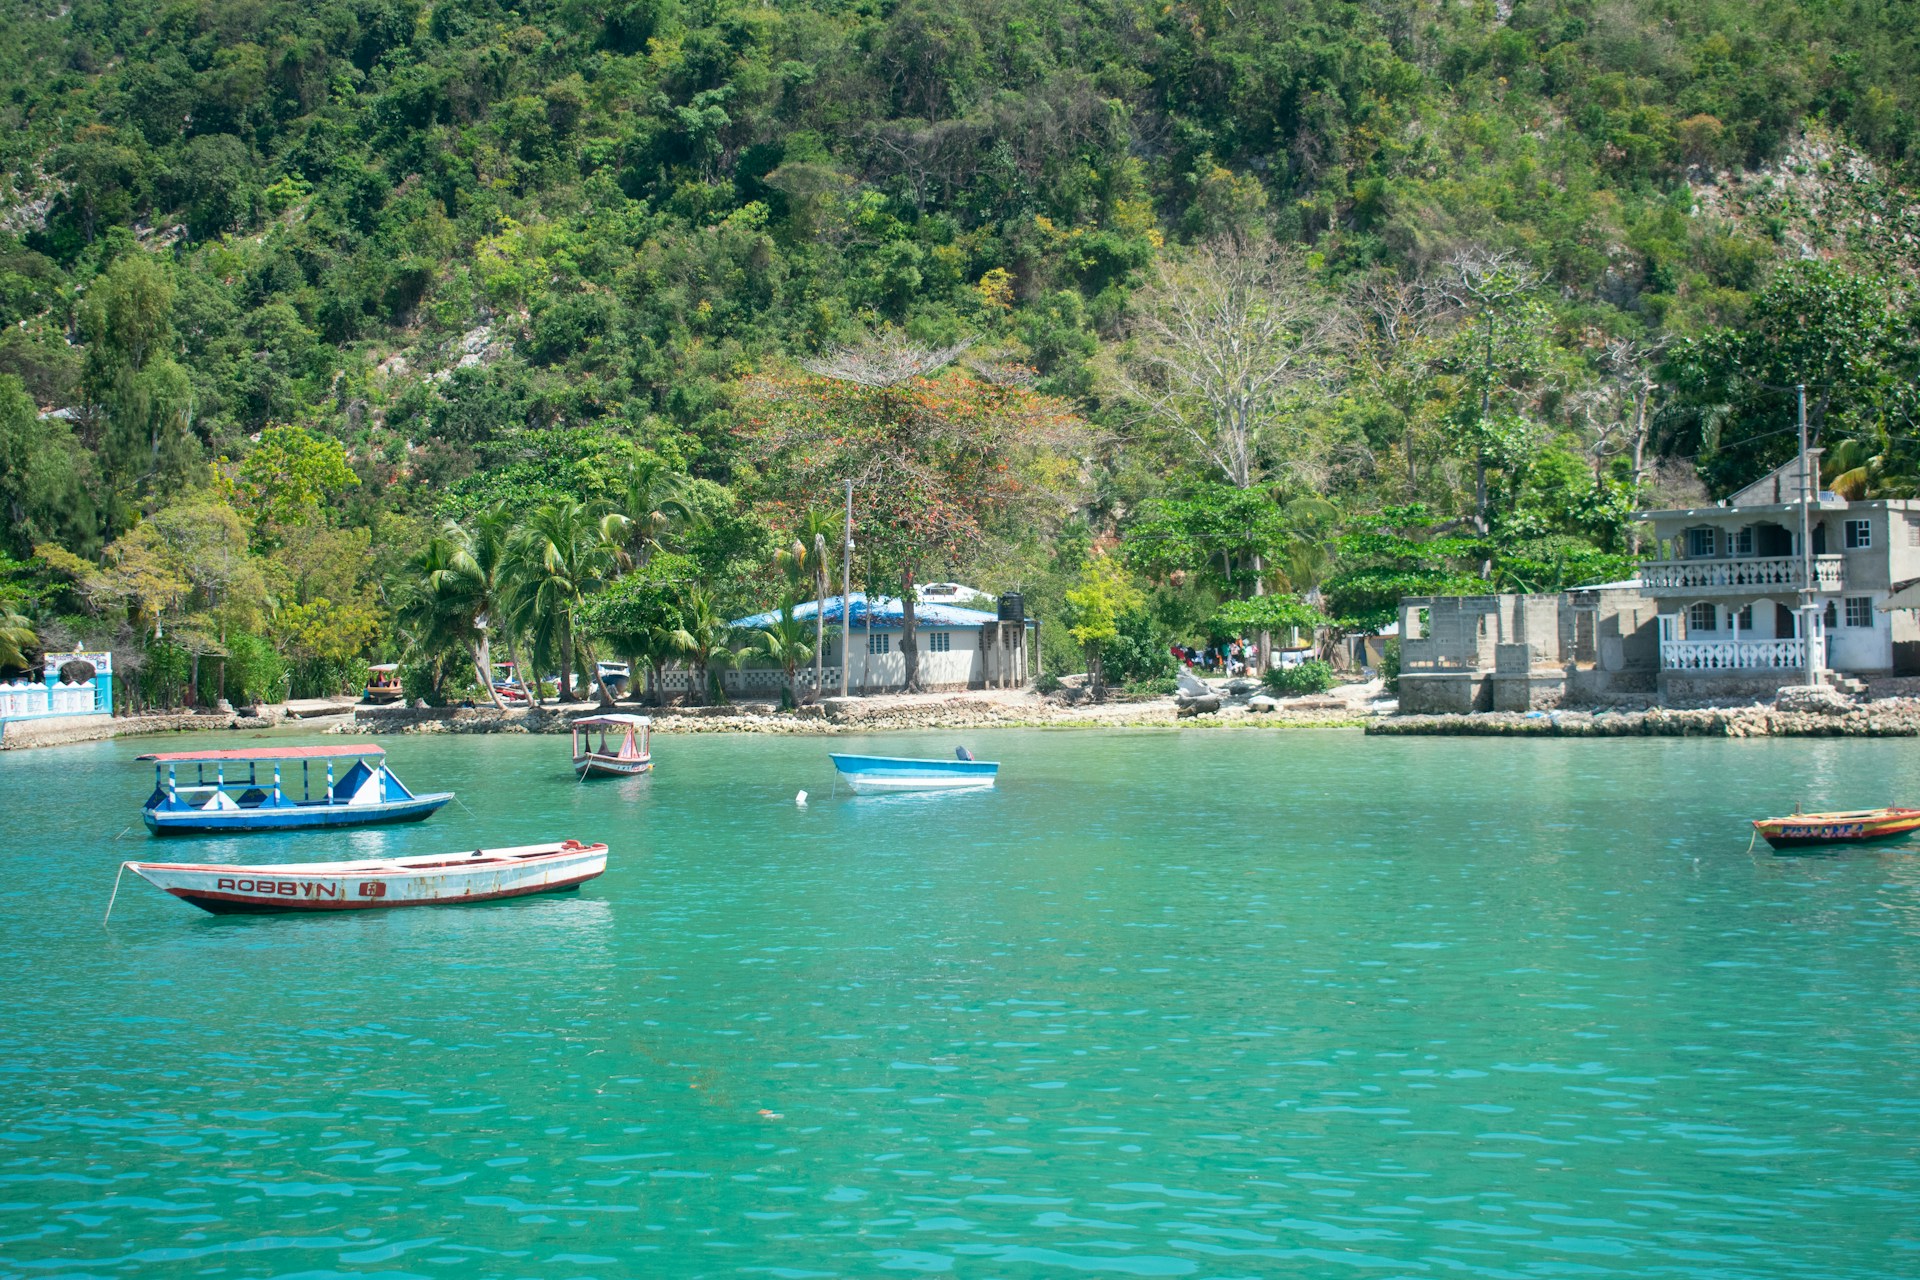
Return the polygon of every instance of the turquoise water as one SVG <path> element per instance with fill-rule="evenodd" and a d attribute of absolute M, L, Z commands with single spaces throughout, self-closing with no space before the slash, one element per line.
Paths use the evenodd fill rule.
<path fill-rule="evenodd" d="M 1920 795 L 1920 745 L 1898 742 L 1368 740 L 1351 732 L 968 733 L 977 754 L 1005 762 L 994 794 L 836 799 L 822 739 L 664 736 L 652 778 L 576 784 L 556 737 L 390 739 L 396 771 L 415 787 L 455 787 L 463 801 L 425 824 L 340 835 L 153 841 L 136 822 L 154 740 L 0 756 L 0 978 L 0 1276 L 845 1277 L 1912 1277 L 1920 1267 L 1920 858 L 1895 848 L 1791 859 L 1748 848 L 1747 817 L 1788 806 L 1873 804 Z M 271 859 L 429 852 L 573 836 L 609 842 L 611 870 L 578 894 L 468 908 L 323 917 L 212 918 L 128 878 L 108 927 L 100 919 L 120 858 Z M 866 750 L 949 752 L 954 735 L 860 739 Z"/>

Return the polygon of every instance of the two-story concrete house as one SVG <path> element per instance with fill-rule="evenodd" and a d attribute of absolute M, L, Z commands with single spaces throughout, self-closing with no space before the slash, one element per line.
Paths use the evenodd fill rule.
<path fill-rule="evenodd" d="M 1797 459 L 1714 506 L 1643 512 L 1659 550 L 1641 565 L 1640 583 L 1659 611 L 1660 689 L 1666 700 L 1764 693 L 1804 677 L 1811 643 L 1816 667 L 1859 679 L 1920 672 L 1920 626 L 1910 612 L 1881 610 L 1894 584 L 1920 576 L 1920 500 L 1847 501 L 1830 492 L 1818 491 L 1806 514 L 1812 555 L 1803 555 L 1800 464 Z M 1811 617 L 1800 612 L 1810 567 L 1813 592 Z M 1813 451 L 1812 474 L 1818 475 L 1818 451 Z"/>
<path fill-rule="evenodd" d="M 1911 608 L 1884 608 L 1894 590 L 1920 579 L 1920 500 L 1847 501 L 1830 492 L 1818 492 L 1805 514 L 1808 553 L 1803 556 L 1800 467 L 1797 459 L 1718 504 L 1639 513 L 1654 541 L 1636 579 L 1548 596 L 1407 597 L 1400 604 L 1402 708 L 1419 711 L 1517 710 L 1652 696 L 1669 705 L 1770 698 L 1779 687 L 1805 682 L 1810 654 L 1823 680 L 1843 685 L 1920 672 L 1920 624 Z M 1811 451 L 1811 474 L 1818 475 L 1818 451 Z"/>

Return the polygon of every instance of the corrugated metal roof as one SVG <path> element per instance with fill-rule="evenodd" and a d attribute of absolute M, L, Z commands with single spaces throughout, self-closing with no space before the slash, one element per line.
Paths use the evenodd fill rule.
<path fill-rule="evenodd" d="M 998 621 L 995 613 L 921 601 L 915 605 L 916 626 L 936 629 L 979 628 Z M 871 605 L 874 629 L 903 628 L 903 603 L 899 597 L 874 597 Z M 862 628 L 867 625 L 869 609 L 867 597 L 862 593 L 853 593 L 848 598 L 851 602 L 851 627 Z M 735 620 L 731 625 L 738 628 L 751 629 L 768 627 L 778 620 L 778 611 L 769 611 Z M 833 625 L 841 625 L 843 612 L 842 597 L 836 595 L 825 599 L 824 622 Z M 809 600 L 795 606 L 793 612 L 796 620 L 814 621 L 815 601 Z"/>

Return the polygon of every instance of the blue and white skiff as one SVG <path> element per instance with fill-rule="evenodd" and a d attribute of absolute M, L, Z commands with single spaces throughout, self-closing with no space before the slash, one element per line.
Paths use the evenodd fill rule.
<path fill-rule="evenodd" d="M 856 793 L 875 793 L 926 790 L 990 789 L 994 786 L 999 762 L 966 759 L 934 759 L 829 754 L 839 773 Z"/>
<path fill-rule="evenodd" d="M 225 833 L 349 826 L 425 819 L 454 798 L 451 792 L 413 794 L 386 766 L 383 748 L 369 742 L 332 747 L 300 747 L 144 754 L 137 759 L 156 763 L 155 787 L 142 809 L 145 823 L 156 836 L 180 833 Z M 289 777 L 283 786 L 282 764 L 300 764 L 300 790 L 296 799 Z M 343 777 L 334 778 L 334 760 L 353 760 Z M 194 776 L 183 781 L 178 774 L 191 764 Z M 314 776 L 314 764 L 324 765 L 324 778 Z"/>

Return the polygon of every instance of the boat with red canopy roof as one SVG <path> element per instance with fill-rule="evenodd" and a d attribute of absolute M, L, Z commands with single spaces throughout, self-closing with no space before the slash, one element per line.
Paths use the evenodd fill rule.
<path fill-rule="evenodd" d="M 414 794 L 386 766 L 384 748 L 369 742 L 342 745 L 143 754 L 137 760 L 155 763 L 155 787 L 142 809 L 145 823 L 154 834 L 248 832 L 348 826 L 425 819 L 455 797 L 451 792 Z M 299 793 L 294 795 L 292 777 L 283 777 L 283 765 L 299 764 Z M 336 780 L 335 761 L 353 761 Z M 194 770 L 190 779 L 180 777 L 188 765 Z"/>

